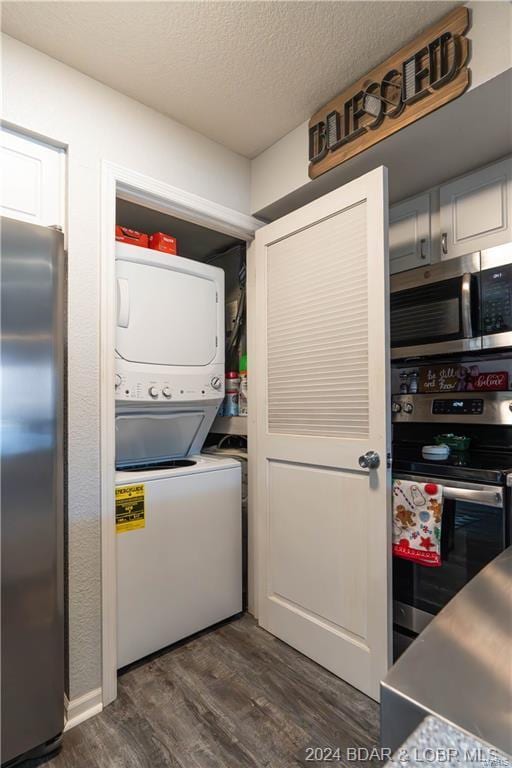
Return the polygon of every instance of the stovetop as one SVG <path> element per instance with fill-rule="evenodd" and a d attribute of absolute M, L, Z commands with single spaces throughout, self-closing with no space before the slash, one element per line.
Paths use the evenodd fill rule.
<path fill-rule="evenodd" d="M 393 445 L 393 473 L 399 472 L 465 481 L 504 485 L 506 481 L 507 474 L 512 473 L 512 452 L 507 450 L 475 450 L 464 452 L 452 452 L 446 460 L 434 461 L 423 458 L 420 446 L 413 443 L 401 443 Z"/>

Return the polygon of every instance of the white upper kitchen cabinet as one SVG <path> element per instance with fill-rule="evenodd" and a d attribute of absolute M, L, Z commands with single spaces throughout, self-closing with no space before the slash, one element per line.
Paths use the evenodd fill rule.
<path fill-rule="evenodd" d="M 2 177 L 0 187 L 0 209 L 1 215 L 27 222 L 48 226 L 56 225 L 64 229 L 65 161 L 65 151 L 14 131 L 2 129 L 0 133 L 1 137 L 1 157 Z"/>
<path fill-rule="evenodd" d="M 430 194 L 425 193 L 392 206 L 389 213 L 389 257 L 391 274 L 410 269 L 430 263 L 431 257 Z"/>
<path fill-rule="evenodd" d="M 441 260 L 448 259 L 483 249 L 500 245 L 512 240 L 512 157 L 440 186 Z"/>

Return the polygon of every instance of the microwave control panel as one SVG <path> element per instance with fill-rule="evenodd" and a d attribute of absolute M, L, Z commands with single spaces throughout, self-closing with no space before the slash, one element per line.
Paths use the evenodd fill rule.
<path fill-rule="evenodd" d="M 434 399 L 432 403 L 432 413 L 436 415 L 479 415 L 483 413 L 484 407 L 484 401 L 480 398 L 469 398 L 465 399 Z"/>
<path fill-rule="evenodd" d="M 502 266 L 482 271 L 481 276 L 481 307 L 482 331 L 484 335 L 504 332 L 512 330 L 512 263 Z"/>

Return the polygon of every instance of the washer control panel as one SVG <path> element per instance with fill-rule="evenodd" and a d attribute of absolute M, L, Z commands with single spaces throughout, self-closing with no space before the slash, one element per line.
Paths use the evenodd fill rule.
<path fill-rule="evenodd" d="M 120 371 L 115 374 L 115 394 L 116 400 L 126 401 L 155 402 L 179 402 L 209 400 L 219 401 L 224 395 L 224 374 L 205 376 L 201 374 L 185 375 L 173 378 L 162 377 L 160 378 L 150 374 L 134 373 L 125 373 Z"/>

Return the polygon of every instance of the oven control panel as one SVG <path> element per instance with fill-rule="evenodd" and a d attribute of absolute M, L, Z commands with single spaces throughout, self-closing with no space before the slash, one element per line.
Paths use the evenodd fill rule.
<path fill-rule="evenodd" d="M 459 399 L 456 398 L 452 399 L 434 399 L 432 402 L 432 413 L 435 415 L 468 415 L 472 414 L 477 415 L 483 414 L 484 408 L 484 402 L 482 398 L 475 398 Z"/>
<path fill-rule="evenodd" d="M 510 391 L 501 391 L 465 392 L 461 393 L 395 394 L 392 398 L 391 409 L 393 422 L 412 422 L 423 423 L 436 422 L 445 424 L 445 432 L 449 423 L 494 424 L 512 426 L 512 390 Z"/>

